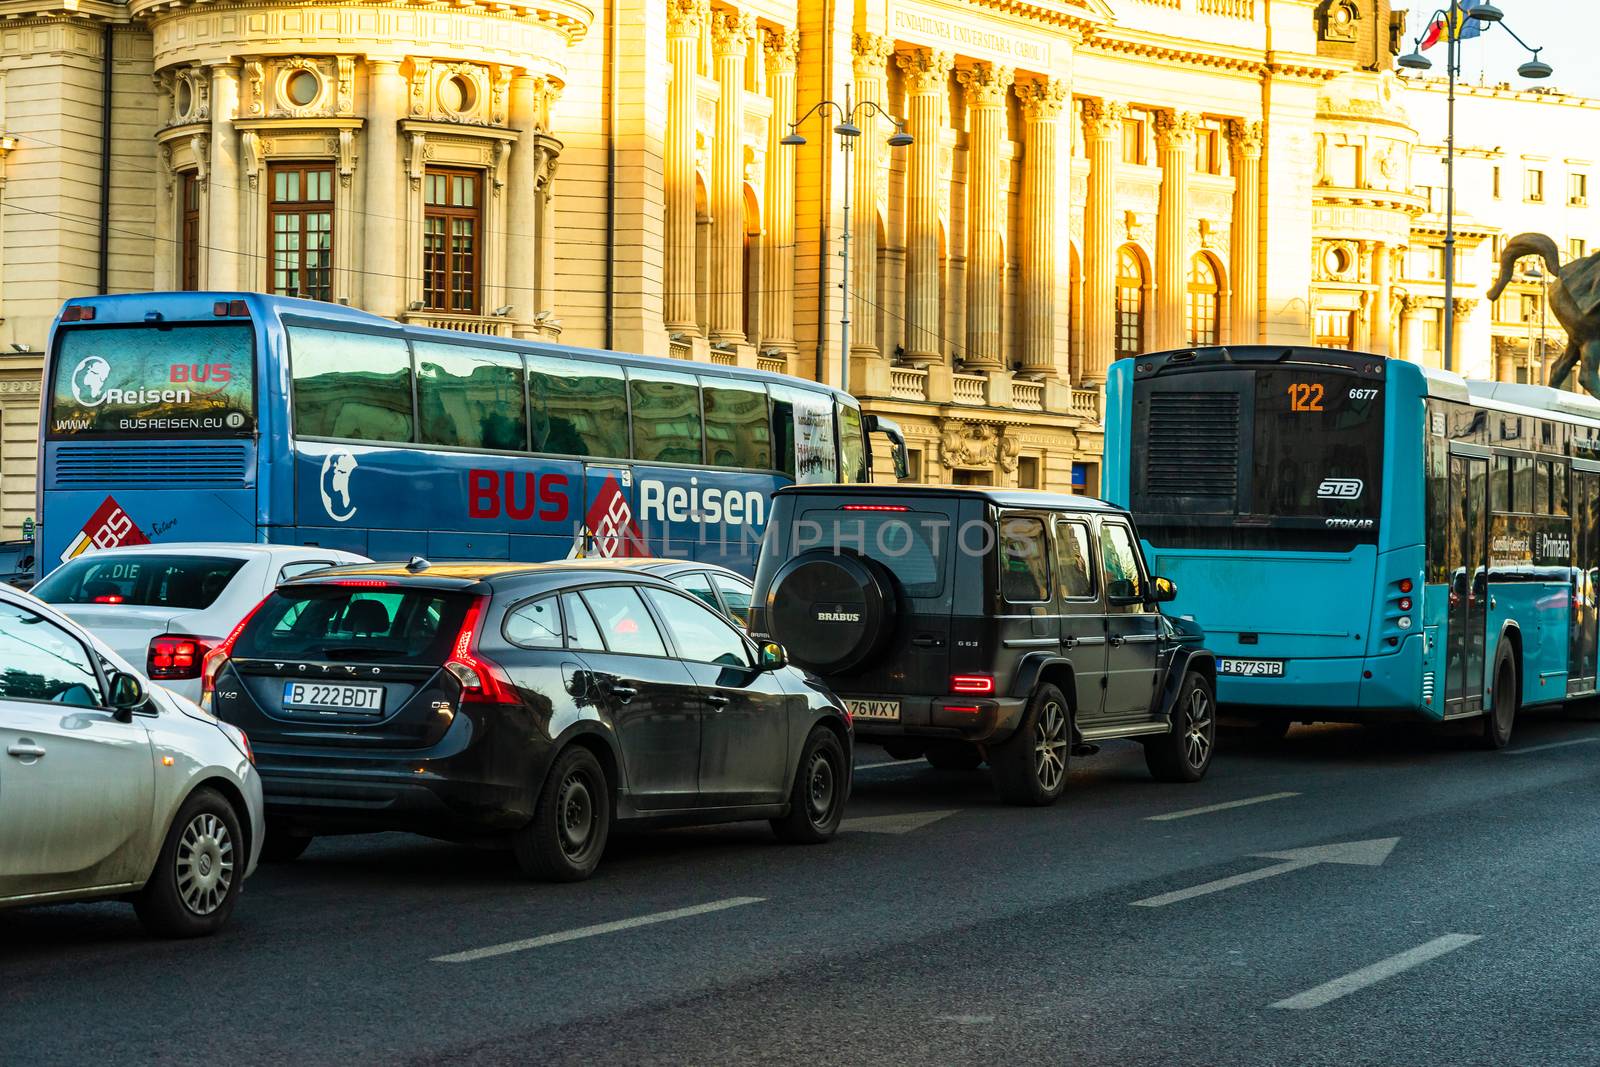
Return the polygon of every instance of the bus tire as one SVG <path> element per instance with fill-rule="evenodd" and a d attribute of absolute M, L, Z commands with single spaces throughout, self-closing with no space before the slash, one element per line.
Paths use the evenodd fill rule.
<path fill-rule="evenodd" d="M 994 787 L 1004 803 L 1021 806 L 1046 806 L 1054 803 L 1064 792 L 1072 744 L 1072 725 L 1070 707 L 1062 691 L 1054 685 L 1046 683 L 1035 688 L 1021 724 L 1007 741 L 987 747 Z"/>
<path fill-rule="evenodd" d="M 1217 713 L 1215 700 L 1207 679 L 1198 672 L 1188 671 L 1185 676 L 1171 712 L 1172 725 L 1170 732 L 1143 740 L 1148 770 L 1157 781 L 1179 783 L 1199 782 L 1208 770 L 1215 747 Z"/>
<path fill-rule="evenodd" d="M 1492 750 L 1504 748 L 1510 740 L 1519 703 L 1518 680 L 1518 671 L 1512 655 L 1503 645 L 1496 659 L 1493 688 L 1490 695 L 1491 703 L 1482 718 L 1482 730 L 1479 740 L 1483 748 Z"/>

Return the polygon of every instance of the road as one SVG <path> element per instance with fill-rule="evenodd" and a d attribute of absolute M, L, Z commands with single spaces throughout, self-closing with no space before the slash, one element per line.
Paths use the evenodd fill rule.
<path fill-rule="evenodd" d="M 146 939 L 128 909 L 109 903 L 0 913 L 0 1061 L 209 1063 L 886 1064 L 1033 1062 L 1051 1064 L 1600 1064 L 1600 882 L 1600 724 L 1592 712 L 1522 721 L 1510 750 L 1480 753 L 1463 740 L 1343 727 L 1297 728 L 1284 742 L 1258 746 L 1230 733 L 1208 780 L 1194 787 L 1152 783 L 1132 743 L 1074 762 L 1066 801 L 1047 811 L 1000 807 L 982 774 L 942 773 L 862 745 L 849 824 L 831 845 L 782 847 L 761 824 L 617 838 L 593 882 L 555 887 L 521 882 L 508 857 L 399 835 L 319 840 L 295 865 L 266 868 L 252 880 L 229 929 L 211 941 L 173 944 Z"/>

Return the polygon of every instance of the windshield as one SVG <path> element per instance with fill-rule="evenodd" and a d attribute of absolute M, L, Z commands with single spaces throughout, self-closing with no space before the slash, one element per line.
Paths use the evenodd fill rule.
<path fill-rule="evenodd" d="M 158 327 L 156 325 L 62 328 L 54 365 L 48 432 L 58 438 L 108 435 L 227 436 L 247 434 L 254 430 L 252 327 L 245 322 Z"/>
<path fill-rule="evenodd" d="M 214 604 L 246 561 L 240 558 L 213 558 L 142 554 L 111 554 L 91 553 L 64 564 L 31 590 L 47 604 L 124 604 L 201 610 Z"/>
<path fill-rule="evenodd" d="M 337 660 L 421 662 L 443 663 L 464 618 L 469 596 L 429 589 L 374 588 L 329 584 L 283 587 L 265 600 L 235 644 L 234 655 L 242 659 Z"/>

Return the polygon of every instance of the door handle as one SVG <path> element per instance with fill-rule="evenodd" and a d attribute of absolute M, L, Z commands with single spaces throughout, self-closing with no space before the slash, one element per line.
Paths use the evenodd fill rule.
<path fill-rule="evenodd" d="M 717 694 L 711 694 L 706 697 L 707 702 L 715 708 L 719 710 L 724 707 L 730 702 L 728 696 Z"/>
<path fill-rule="evenodd" d="M 615 696 L 623 703 L 629 702 L 633 697 L 637 695 L 637 688 L 632 686 L 612 684 L 608 688 L 611 695 Z"/>
<path fill-rule="evenodd" d="M 7 754 L 20 759 L 37 759 L 43 757 L 47 751 L 41 746 L 30 742 L 19 742 L 7 747 Z"/>
<path fill-rule="evenodd" d="M 912 644 L 919 647 L 930 648 L 942 647 L 943 639 L 933 635 L 922 634 L 912 638 Z"/>

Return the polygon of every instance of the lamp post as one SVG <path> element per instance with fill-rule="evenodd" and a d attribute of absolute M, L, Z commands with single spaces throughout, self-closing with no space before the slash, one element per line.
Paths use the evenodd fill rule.
<path fill-rule="evenodd" d="M 1455 270 L 1453 217 L 1454 211 L 1454 168 L 1455 88 L 1461 65 L 1461 33 L 1468 19 L 1485 24 L 1498 23 L 1521 46 L 1531 54 L 1531 58 L 1518 67 L 1519 76 L 1530 80 L 1548 78 L 1552 72 L 1551 66 L 1538 58 L 1541 49 L 1530 46 L 1504 23 L 1504 13 L 1492 3 L 1477 3 L 1468 8 L 1463 0 L 1457 0 L 1445 9 L 1437 10 L 1424 25 L 1431 25 L 1440 18 L 1446 19 L 1447 71 L 1446 206 L 1446 235 L 1444 243 L 1444 310 L 1443 365 L 1446 370 L 1454 369 L 1454 311 L 1453 294 Z M 1431 69 L 1433 63 L 1421 52 L 1421 37 L 1415 39 L 1413 52 L 1399 58 L 1398 65 L 1406 69 L 1422 72 Z"/>
<path fill-rule="evenodd" d="M 1535 285 L 1540 311 L 1540 324 L 1538 350 L 1538 373 L 1536 384 L 1548 385 L 1545 349 L 1545 331 L 1544 312 L 1546 295 L 1544 289 L 1545 273 L 1536 261 L 1523 270 L 1523 280 Z M 1529 378 L 1533 377 L 1532 369 L 1533 361 L 1533 321 L 1530 315 L 1528 320 L 1529 342 Z"/>
<path fill-rule="evenodd" d="M 913 137 L 905 130 L 905 124 L 871 100 L 852 103 L 848 85 L 843 104 L 828 99 L 820 101 L 789 125 L 789 132 L 778 142 L 786 147 L 803 146 L 808 142 L 798 131 L 798 127 L 820 111 L 831 110 L 839 117 L 832 131 L 839 136 L 845 171 L 841 244 L 842 278 L 840 285 L 842 296 L 840 326 L 841 350 L 840 390 L 849 393 L 850 321 L 851 296 L 850 292 L 851 192 L 854 176 L 851 164 L 855 140 L 862 132 L 859 116 L 864 116 L 869 120 L 880 115 L 894 124 L 896 131 L 885 140 L 891 148 L 913 144 Z M 829 204 L 823 202 L 819 222 L 819 245 L 826 246 Z M 819 269 L 825 270 L 823 257 L 819 254 Z"/>

